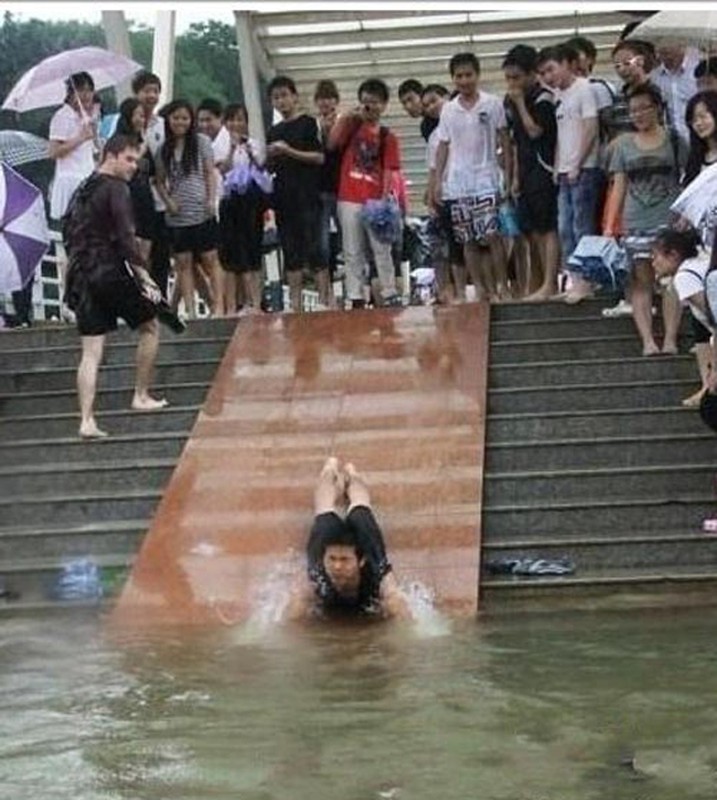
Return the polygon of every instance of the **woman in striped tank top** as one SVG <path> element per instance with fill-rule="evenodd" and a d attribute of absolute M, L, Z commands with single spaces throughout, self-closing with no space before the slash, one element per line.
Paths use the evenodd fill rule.
<path fill-rule="evenodd" d="M 171 237 L 175 270 L 187 316 L 192 318 L 196 317 L 193 266 L 193 260 L 197 258 L 210 277 L 213 299 L 212 315 L 224 316 L 223 276 L 218 257 L 218 229 L 216 215 L 217 184 L 211 140 L 196 130 L 196 120 L 193 107 L 186 100 L 174 100 L 167 105 L 163 112 L 166 122 L 166 139 L 160 150 L 156 165 L 157 174 L 156 186 L 167 207 L 166 222 Z"/>

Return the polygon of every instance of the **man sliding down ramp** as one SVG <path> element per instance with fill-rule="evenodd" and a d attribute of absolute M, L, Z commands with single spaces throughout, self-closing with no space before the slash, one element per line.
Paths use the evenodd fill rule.
<path fill-rule="evenodd" d="M 369 491 L 364 479 L 350 462 L 341 470 L 337 458 L 329 458 L 324 464 L 315 493 L 315 518 L 307 545 L 308 581 L 304 577 L 295 588 L 287 612 L 287 617 L 294 620 L 308 616 L 379 616 L 406 619 L 412 618 L 406 597 L 399 587 L 386 554 L 383 536 L 371 509 Z M 347 504 L 348 510 L 344 518 L 341 513 Z"/>

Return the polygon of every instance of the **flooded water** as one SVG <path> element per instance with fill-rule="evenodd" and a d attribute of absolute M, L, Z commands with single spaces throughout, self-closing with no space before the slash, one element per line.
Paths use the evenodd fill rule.
<path fill-rule="evenodd" d="M 229 627 L 205 633 L 175 630 L 158 636 L 109 636 L 101 618 L 84 612 L 44 619 L 5 619 L 0 630 L 0 797 L 14 800 L 389 800 L 713 800 L 717 794 L 717 728 L 716 611 L 667 614 L 541 616 L 429 626 L 428 635 L 385 625 L 325 627 L 268 632 Z"/>

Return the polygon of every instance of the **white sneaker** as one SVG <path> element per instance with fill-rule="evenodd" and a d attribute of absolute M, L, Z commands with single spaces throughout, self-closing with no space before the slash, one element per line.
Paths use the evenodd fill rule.
<path fill-rule="evenodd" d="M 604 308 L 602 311 L 602 316 L 608 318 L 614 318 L 622 316 L 628 316 L 632 314 L 632 305 L 624 299 L 621 299 L 614 307 Z"/>

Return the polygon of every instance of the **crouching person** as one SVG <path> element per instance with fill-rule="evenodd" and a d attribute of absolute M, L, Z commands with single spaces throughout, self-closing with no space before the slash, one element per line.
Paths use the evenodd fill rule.
<path fill-rule="evenodd" d="M 167 406 L 166 400 L 154 398 L 148 391 L 158 348 L 157 304 L 161 299 L 161 293 L 150 277 L 137 246 L 128 182 L 137 170 L 140 144 L 133 136 L 115 135 L 106 143 L 99 169 L 79 186 L 72 198 L 63 222 L 63 237 L 69 260 L 66 302 L 75 313 L 82 344 L 82 355 L 78 370 L 77 381 L 81 419 L 79 433 L 82 438 L 98 438 L 108 435 L 96 423 L 94 411 L 98 371 L 102 360 L 106 334 L 116 329 L 120 318 L 139 333 L 136 362 L 136 378 L 131 408 L 138 411 L 151 411 Z"/>

